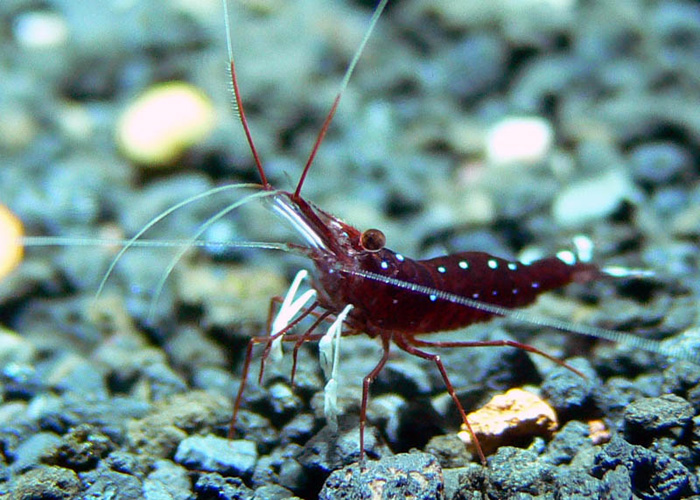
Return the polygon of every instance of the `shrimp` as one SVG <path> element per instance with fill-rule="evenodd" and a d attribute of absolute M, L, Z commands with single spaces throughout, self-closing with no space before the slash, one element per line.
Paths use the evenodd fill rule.
<path fill-rule="evenodd" d="M 507 340 L 444 342 L 419 339 L 420 335 L 461 328 L 499 316 L 517 316 L 512 310 L 532 304 L 539 295 L 574 282 L 585 283 L 604 276 L 645 274 L 636 270 L 601 269 L 590 263 L 579 261 L 571 251 L 529 263 L 505 260 L 482 252 L 463 252 L 427 260 L 414 260 L 387 248 L 385 235 L 378 229 L 358 230 L 304 199 L 300 192 L 338 107 L 342 94 L 387 1 L 382 0 L 375 10 L 364 38 L 350 64 L 293 192 L 275 190 L 268 180 L 248 124 L 237 76 L 230 34 L 228 44 L 232 84 L 238 114 L 260 177 L 263 192 L 270 193 L 263 201 L 275 213 L 288 222 L 305 242 L 307 246 L 290 244 L 288 250 L 300 253 L 313 262 L 317 277 L 313 283 L 314 292 L 301 297 L 290 306 L 294 292 L 283 304 L 281 313 L 288 316 L 267 336 L 252 338 L 248 344 L 241 384 L 235 400 L 228 436 L 233 436 L 254 348 L 259 343 L 267 344 L 261 363 L 268 357 L 273 346 L 284 340 L 296 343 L 294 358 L 300 344 L 311 340 L 336 341 L 336 348 L 322 348 L 322 356 L 337 355 L 337 343 L 340 336 L 364 334 L 380 339 L 383 351 L 379 363 L 363 378 L 360 414 L 360 461 L 364 459 L 364 435 L 370 386 L 388 361 L 392 344 L 410 354 L 434 363 L 475 444 L 481 462 L 486 465 L 486 459 L 439 355 L 425 351 L 423 347 L 454 348 L 500 346 L 511 346 L 537 354 L 558 363 L 583 376 L 580 372 L 542 351 L 526 344 Z M 588 327 L 569 326 L 556 323 L 558 328 L 626 343 L 655 352 L 688 359 L 687 353 L 623 333 Z M 310 314 L 316 314 L 319 319 L 302 335 L 284 335 L 291 327 Z M 313 333 L 314 329 L 330 316 L 336 318 L 327 335 Z M 330 377 L 327 397 L 333 398 L 335 376 Z M 327 402 L 327 413 L 334 414 Z M 301 310 L 301 316 L 291 320 Z M 327 371 L 334 369 L 332 361 Z"/>
<path fill-rule="evenodd" d="M 327 361 L 330 382 L 335 381 L 339 337 L 362 334 L 381 340 L 382 358 L 363 380 L 360 413 L 360 459 L 364 458 L 364 440 L 370 386 L 387 363 L 393 344 L 403 351 L 435 364 L 463 422 L 471 432 L 468 419 L 440 356 L 425 349 L 500 346 L 516 347 L 545 357 L 577 371 L 534 347 L 511 341 L 471 341 L 447 342 L 424 340 L 421 336 L 460 328 L 502 316 L 619 342 L 669 356 L 697 361 L 695 357 L 683 351 L 669 348 L 659 343 L 618 332 L 533 317 L 517 309 L 530 305 L 542 294 L 574 282 L 584 283 L 605 277 L 641 275 L 632 271 L 598 267 L 569 252 L 527 263 L 504 259 L 481 252 L 463 252 L 426 260 L 415 260 L 389 249 L 383 232 L 378 229 L 359 230 L 311 203 L 302 196 L 302 189 L 338 107 L 345 88 L 375 25 L 387 2 L 383 0 L 375 11 L 368 32 L 353 58 L 314 144 L 293 192 L 275 189 L 269 180 L 249 127 L 234 61 L 231 30 L 226 28 L 232 83 L 239 117 L 258 172 L 260 185 L 249 186 L 259 191 L 224 209 L 204 224 L 190 242 L 176 243 L 184 249 L 195 243 L 201 233 L 222 217 L 249 201 L 258 200 L 283 219 L 297 232 L 304 244 L 247 244 L 252 248 L 266 248 L 285 251 L 304 256 L 313 264 L 316 276 L 311 285 L 314 293 L 302 296 L 304 300 L 297 301 L 293 293 L 284 301 L 269 334 L 251 339 L 246 352 L 241 383 L 236 398 L 228 435 L 234 435 L 255 345 L 265 344 L 261 363 L 273 355 L 281 341 L 294 343 L 294 362 L 300 345 L 316 340 L 325 345 L 321 354 L 335 358 Z M 129 248 L 147 243 L 140 240 L 145 231 L 181 207 L 204 197 L 243 187 L 236 185 L 214 189 L 186 200 L 152 220 L 123 247 L 103 278 L 100 291 L 120 257 Z M 300 334 L 287 333 L 307 317 L 315 317 L 313 323 Z M 333 322 L 327 333 L 317 333 L 321 323 Z M 482 464 L 486 461 L 477 439 L 473 436 Z M 333 385 L 327 388 L 328 399 L 333 399 Z M 229 20 L 228 7 L 225 1 L 225 20 Z M 332 400 L 326 413 L 333 415 Z"/>

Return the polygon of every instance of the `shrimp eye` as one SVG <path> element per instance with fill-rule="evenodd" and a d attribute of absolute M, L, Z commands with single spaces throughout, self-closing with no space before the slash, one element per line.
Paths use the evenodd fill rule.
<path fill-rule="evenodd" d="M 386 238 L 383 232 L 377 229 L 368 229 L 361 234 L 360 242 L 363 249 L 369 252 L 377 252 L 384 248 L 386 242 Z"/>

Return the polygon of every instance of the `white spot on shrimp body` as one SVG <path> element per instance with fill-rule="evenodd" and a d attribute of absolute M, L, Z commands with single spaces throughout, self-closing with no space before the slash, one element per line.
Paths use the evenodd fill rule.
<path fill-rule="evenodd" d="M 429 297 L 432 302 L 435 302 L 437 300 L 437 296 L 435 294 L 431 294 Z"/>
<path fill-rule="evenodd" d="M 405 259 L 403 255 L 398 253 L 394 255 L 399 262 L 403 262 Z"/>
<path fill-rule="evenodd" d="M 494 270 L 498 268 L 498 262 L 494 259 L 489 259 L 487 264 L 489 268 L 494 269 Z"/>
<path fill-rule="evenodd" d="M 515 271 L 517 268 L 517 264 L 512 262 L 509 262 L 507 266 L 509 270 Z"/>
<path fill-rule="evenodd" d="M 512 292 L 514 295 L 518 293 L 518 289 L 516 288 L 515 287 L 512 291 Z"/>
<path fill-rule="evenodd" d="M 385 270 L 389 268 L 389 266 L 388 262 L 384 261 L 382 261 L 380 265 L 381 268 Z"/>
<path fill-rule="evenodd" d="M 539 288 L 540 284 L 537 282 L 533 282 L 531 285 L 531 287 L 535 289 Z"/>
<path fill-rule="evenodd" d="M 479 293 L 475 293 L 471 296 L 475 299 L 478 299 L 480 295 Z"/>
<path fill-rule="evenodd" d="M 444 273 L 446 272 L 446 268 L 443 266 L 439 266 L 438 265 L 437 270 L 440 273 Z"/>
<path fill-rule="evenodd" d="M 576 257 L 573 252 L 565 250 L 566 251 L 561 251 L 556 254 L 556 256 L 559 260 L 568 265 L 572 265 L 576 264 Z"/>
<path fill-rule="evenodd" d="M 469 268 L 469 265 L 467 261 L 461 260 L 463 261 L 459 261 L 458 265 L 461 269 L 465 270 Z"/>

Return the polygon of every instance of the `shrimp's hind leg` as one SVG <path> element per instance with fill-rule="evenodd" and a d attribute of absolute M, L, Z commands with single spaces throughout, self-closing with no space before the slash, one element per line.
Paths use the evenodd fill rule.
<path fill-rule="evenodd" d="M 396 335 L 394 339 L 398 347 L 408 353 L 430 361 L 434 362 L 440 372 L 448 392 L 455 404 L 457 408 L 477 450 L 482 465 L 486 466 L 487 462 L 479 441 L 474 432 L 469 422 L 465 411 L 448 376 L 443 363 L 439 355 L 425 352 L 410 344 L 421 342 L 409 336 Z M 440 346 L 441 343 L 433 343 L 427 342 L 426 345 L 435 345 Z"/>

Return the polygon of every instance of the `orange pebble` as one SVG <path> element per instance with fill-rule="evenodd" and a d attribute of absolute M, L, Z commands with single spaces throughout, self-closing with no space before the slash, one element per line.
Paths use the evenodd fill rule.
<path fill-rule="evenodd" d="M 490 454 L 500 446 L 520 443 L 524 439 L 529 439 L 534 436 L 548 436 L 558 428 L 557 416 L 552 408 L 543 400 L 531 393 L 520 389 L 512 389 L 503 394 L 494 396 L 487 404 L 478 410 L 468 415 L 468 420 L 485 454 Z M 463 424 L 459 436 L 470 450 L 475 450 L 471 435 Z"/>
<path fill-rule="evenodd" d="M 0 205 L 0 280 L 4 278 L 14 270 L 21 261 L 23 256 L 23 247 L 21 243 L 21 239 L 24 233 L 22 225 L 20 221 L 7 207 Z"/>

